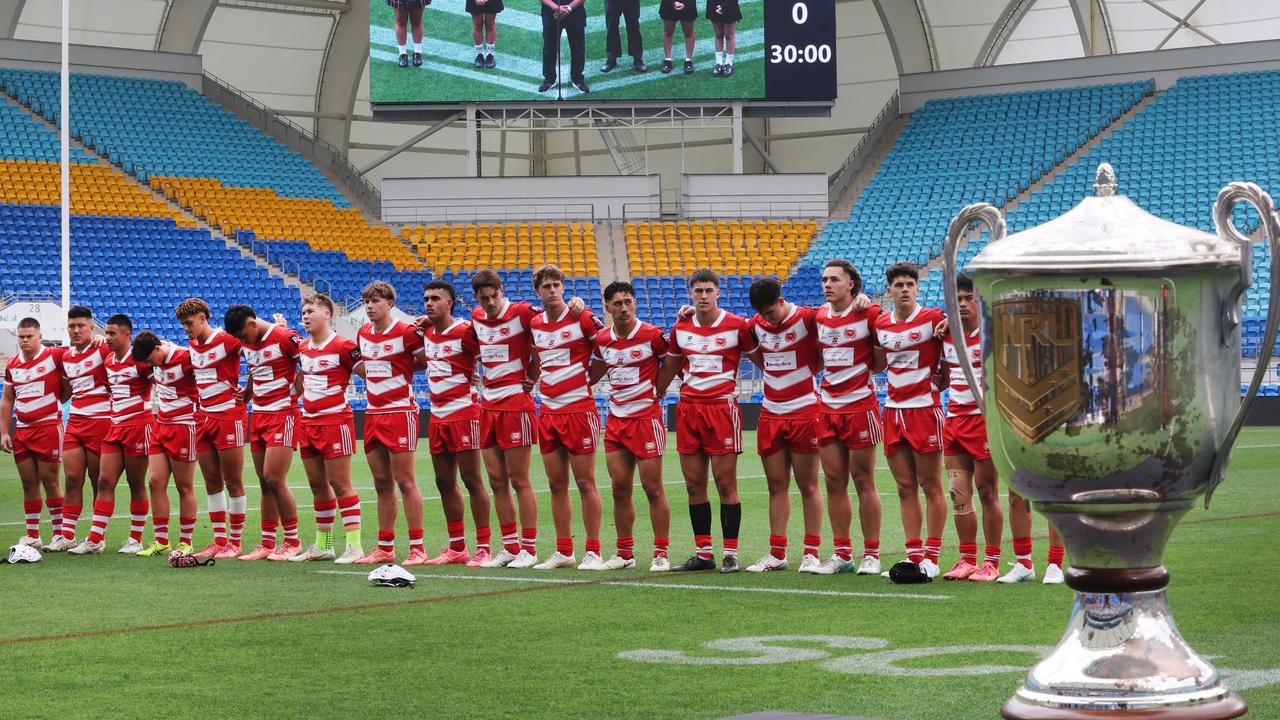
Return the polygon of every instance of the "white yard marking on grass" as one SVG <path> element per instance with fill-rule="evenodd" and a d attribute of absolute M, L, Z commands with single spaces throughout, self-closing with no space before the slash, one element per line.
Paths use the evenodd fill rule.
<path fill-rule="evenodd" d="M 444 580 L 518 582 L 573 585 L 590 584 L 600 586 L 655 588 L 671 590 L 686 590 L 740 592 L 831 597 L 860 597 L 931 600 L 952 600 L 954 596 L 907 593 L 889 593 L 825 590 L 811 590 L 799 588 L 779 588 L 709 585 L 633 580 L 596 581 L 588 579 L 543 578 L 519 576 L 461 575 L 451 574 L 422 574 L 417 576 L 419 580 Z M 367 576 L 367 572 L 355 570 L 314 570 L 310 572 L 319 574 Z"/>

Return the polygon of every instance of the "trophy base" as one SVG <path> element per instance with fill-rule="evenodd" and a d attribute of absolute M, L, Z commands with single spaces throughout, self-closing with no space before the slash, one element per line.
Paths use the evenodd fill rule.
<path fill-rule="evenodd" d="M 1212 720 L 1242 716 L 1248 708 L 1241 698 L 1224 688 L 1214 667 L 1186 644 L 1172 618 L 1164 588 L 1139 592 L 1077 592 L 1068 627 L 1059 645 L 1027 674 L 1023 686 L 1002 706 L 1002 716 L 1011 720 L 1079 720 L 1103 718 L 1157 718 L 1161 720 Z"/>
<path fill-rule="evenodd" d="M 1001 715 L 1008 720 L 1100 720 L 1108 718 L 1134 718 L 1154 720 L 1224 720 L 1242 716 L 1248 711 L 1245 703 L 1236 693 L 1229 693 L 1220 700 L 1205 704 L 1142 710 L 1083 710 L 1048 707 L 1026 703 L 1015 697 L 1005 702 L 1001 709 Z"/>

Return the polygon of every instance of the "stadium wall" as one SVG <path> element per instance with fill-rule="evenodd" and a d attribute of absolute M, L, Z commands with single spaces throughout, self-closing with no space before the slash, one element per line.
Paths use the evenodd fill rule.
<path fill-rule="evenodd" d="M 600 221 L 622 219 L 630 208 L 658 214 L 661 192 L 660 176 L 656 175 L 630 176 L 605 175 L 576 177 L 387 178 L 382 181 L 382 220 L 391 224 L 458 222 L 528 222 L 577 220 Z"/>
<path fill-rule="evenodd" d="M 1280 69 L 1280 39 L 1254 42 L 1142 52 L 902 75 L 900 82 L 901 113 L 912 113 L 930 99 L 1060 87 L 1077 87 L 1087 85 L 1153 79 L 1157 90 L 1164 90 L 1183 76 Z"/>
<path fill-rule="evenodd" d="M 203 87 L 202 59 L 199 55 L 83 45 L 72 45 L 69 51 L 71 72 L 153 78 L 183 82 L 198 93 Z M 60 70 L 60 46 L 56 43 L 7 39 L 0 39 L 0 66 L 56 72 Z"/>
<path fill-rule="evenodd" d="M 686 218 L 759 218 L 772 217 L 783 218 L 826 217 L 829 211 L 827 175 L 820 173 L 794 173 L 790 174 L 747 175 L 723 174 L 683 174 L 680 179 L 682 216 Z"/>

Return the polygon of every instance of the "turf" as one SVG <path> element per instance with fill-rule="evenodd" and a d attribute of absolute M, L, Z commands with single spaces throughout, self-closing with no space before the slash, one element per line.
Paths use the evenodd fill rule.
<path fill-rule="evenodd" d="M 886 671 L 877 652 L 962 646 L 1048 646 L 1058 641 L 1072 596 L 1065 587 L 936 583 L 905 588 L 879 578 L 849 576 L 747 575 L 653 576 L 642 569 L 612 574 L 420 568 L 416 589 L 379 589 L 333 565 L 222 562 L 210 568 L 173 571 L 161 560 L 108 555 L 77 558 L 58 553 L 31 567 L 0 565 L 0 591 L 8 617 L 0 633 L 6 676 L 0 712 L 2 718 L 230 718 L 539 717 L 713 718 L 764 710 L 921 719 L 991 718 L 1036 656 L 1026 651 L 982 649 L 899 660 Z M 1272 429 L 1247 429 L 1212 509 L 1192 511 L 1175 533 L 1166 559 L 1174 578 L 1170 593 L 1179 624 L 1189 641 L 1240 686 L 1256 718 L 1280 717 L 1280 626 L 1274 620 L 1276 529 L 1280 513 L 1280 433 Z M 739 462 L 744 505 L 743 556 L 750 563 L 767 549 L 765 490 L 759 460 L 748 451 Z M 679 561 L 692 549 L 676 457 L 672 452 L 664 465 L 673 511 L 672 556 Z M 11 462 L 0 463 L 0 530 L 16 541 L 21 523 L 18 483 Z M 811 641 L 777 641 L 772 655 L 703 647 L 713 640 L 762 636 L 802 636 Z M 895 560 L 901 543 L 887 470 L 877 479 L 886 503 L 885 558 Z M 311 540 L 310 496 L 297 462 L 290 477 L 301 502 L 304 540 Z M 427 544 L 441 546 L 444 531 L 437 501 L 427 500 Z M 543 490 L 540 551 L 550 553 L 554 539 Z M 638 495 L 637 549 L 650 546 L 645 504 Z M 427 497 L 435 497 L 425 446 L 419 455 L 418 476 Z M 373 497 L 367 472 L 358 460 L 356 484 L 366 502 Z M 117 517 L 108 532 L 109 550 L 118 546 L 128 522 Z M 372 546 L 374 507 L 367 503 L 365 544 Z M 947 532 L 943 566 L 954 560 L 955 536 Z M 801 533 L 794 514 L 789 538 L 796 558 Z M 196 545 L 209 541 L 207 517 L 201 518 Z M 1044 558 L 1043 522 L 1037 522 L 1037 559 Z M 605 545 L 613 541 L 605 492 Z M 546 487 L 540 461 L 534 460 L 535 485 Z M 801 592 L 733 592 L 731 588 Z M 923 598 L 892 597 L 906 590 Z"/>
<path fill-rule="evenodd" d="M 424 67 L 398 67 L 393 12 L 382 0 L 372 0 L 370 78 L 372 103 L 520 102 L 558 99 L 554 88 L 542 95 L 536 91 L 542 80 L 542 36 L 539 0 L 505 0 L 505 11 L 498 16 L 497 69 L 475 69 L 471 17 L 464 12 L 464 0 L 435 0 L 424 13 Z M 570 55 L 567 40 L 562 40 L 562 95 L 565 100 L 658 101 L 721 99 L 758 99 L 764 96 L 763 0 L 739 0 L 743 18 L 738 24 L 738 38 L 733 77 L 717 78 L 710 73 L 714 62 L 714 31 L 711 23 L 701 16 L 706 0 L 698 0 L 700 15 L 696 25 L 695 74 L 682 74 L 683 34 L 677 25 L 673 53 L 675 68 L 668 76 L 658 72 L 662 61 L 662 21 L 657 15 L 657 2 L 643 3 L 641 25 L 648 72 L 639 75 L 631 69 L 629 55 L 621 57 L 619 68 L 605 75 L 599 71 L 606 57 L 603 3 L 593 0 L 587 5 L 588 25 L 586 34 L 585 77 L 591 93 L 583 97 L 570 83 Z M 625 53 L 625 22 L 620 29 Z"/>

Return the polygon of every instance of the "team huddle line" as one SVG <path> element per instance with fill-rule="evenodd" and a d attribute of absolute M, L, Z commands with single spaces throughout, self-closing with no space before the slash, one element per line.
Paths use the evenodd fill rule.
<path fill-rule="evenodd" d="M 881 505 L 873 477 L 877 447 L 881 444 L 897 488 L 906 551 L 906 580 L 936 577 L 947 515 L 954 514 L 960 559 L 943 578 L 1009 582 L 1033 579 L 1030 505 L 1010 491 L 1009 515 L 1016 561 L 1006 575 L 999 574 L 1003 515 L 982 416 L 961 370 L 942 310 L 917 305 L 919 269 L 903 262 L 886 270 L 891 308 L 882 309 L 861 292 L 862 279 L 851 262 L 834 258 L 822 270 L 823 307 L 790 304 L 777 278 L 757 278 L 748 289 L 755 316 L 745 319 L 719 308 L 720 278 L 705 268 L 687 278 L 689 299 L 669 332 L 638 319 L 634 289 L 628 282 L 611 282 L 602 292 L 608 327 L 577 298 L 564 299 L 564 273 L 552 264 L 536 270 L 532 281 L 543 307 L 508 300 L 498 273 L 482 269 L 470 281 L 478 304 L 467 319 L 455 317 L 456 289 L 446 281 L 429 281 L 423 290 L 424 315 L 409 323 L 393 317 L 397 289 L 377 280 L 361 291 L 368 320 L 353 341 L 333 332 L 334 303 L 321 293 L 302 300 L 304 336 L 239 304 L 226 309 L 221 330 L 212 326 L 208 303 L 191 297 L 174 309 L 189 342 L 183 346 L 134 329 L 128 315 L 111 315 L 97 339 L 91 310 L 77 305 L 68 312 L 69 347 L 45 347 L 35 318 L 19 321 L 19 354 L 8 364 L 0 407 L 0 448 L 14 454 L 23 488 L 26 533 L 19 543 L 78 555 L 102 553 L 121 474 L 130 488 L 130 535 L 119 552 L 151 557 L 175 550 L 200 558 L 381 564 L 397 560 L 395 524 L 402 506 L 409 536 L 406 564 L 618 571 L 636 567 L 634 485 L 638 475 L 653 531 L 651 572 L 715 570 L 710 489 L 717 495 L 722 542 L 719 572 L 737 572 L 741 512 L 736 457 L 744 450 L 736 377 L 743 357 L 763 369 L 764 395 L 756 440 L 768 485 L 769 552 L 746 571 L 786 570 L 791 482 L 800 492 L 804 529 L 800 573 L 880 575 Z M 662 478 L 667 435 L 660 400 L 677 377 L 676 446 L 686 487 L 694 553 L 678 566 L 669 561 L 670 511 Z M 424 546 L 424 503 L 415 475 L 419 410 L 412 391 L 412 376 L 426 371 L 430 401 L 427 437 L 445 522 L 446 547 L 432 558 Z M 363 447 L 377 497 L 377 545 L 366 553 L 361 544 L 361 504 L 350 479 L 357 434 L 347 392 L 353 374 L 366 382 Z M 538 557 L 538 507 L 529 472 L 533 445 L 539 446 L 550 487 L 556 551 L 543 561 Z M 298 449 L 313 496 L 317 539 L 304 549 L 299 536 L 298 504 L 285 479 Z M 247 506 L 242 472 L 247 444 L 261 488 L 261 541 L 241 552 Z M 957 300 L 970 358 L 981 373 L 980 314 L 972 283 L 961 276 Z M 594 474 L 596 453 L 603 444 L 613 501 L 615 552 L 606 560 L 601 549 L 602 505 Z M 197 553 L 191 545 L 198 512 L 193 478 L 200 466 L 214 541 Z M 578 489 L 585 541 L 581 563 L 575 554 L 570 477 Z M 1052 530 L 1045 583 L 1062 582 L 1063 548 Z M 76 542 L 86 476 L 93 496 L 90 532 Z M 609 420 L 602 428 L 592 388 L 608 380 Z M 852 483 L 863 542 L 859 560 L 852 547 Z M 170 480 L 179 497 L 177 543 L 170 537 Z M 886 371 L 889 393 L 882 410 L 874 393 L 873 376 Z M 823 514 L 829 518 L 834 553 L 821 561 Z M 54 537 L 46 546 L 39 535 L 42 506 L 50 513 Z M 347 540 L 336 556 L 333 533 L 339 514 Z M 496 551 L 491 548 L 491 503 L 501 533 Z M 982 505 L 983 557 L 977 557 L 978 505 Z M 465 539 L 468 507 L 474 528 L 474 552 Z M 151 515 L 153 540 L 143 546 L 146 516 Z M 238 384 L 241 357 L 250 369 L 245 386 Z M 70 397 L 70 415 L 64 427 L 60 403 Z M 946 466 L 951 513 L 941 480 Z"/>

